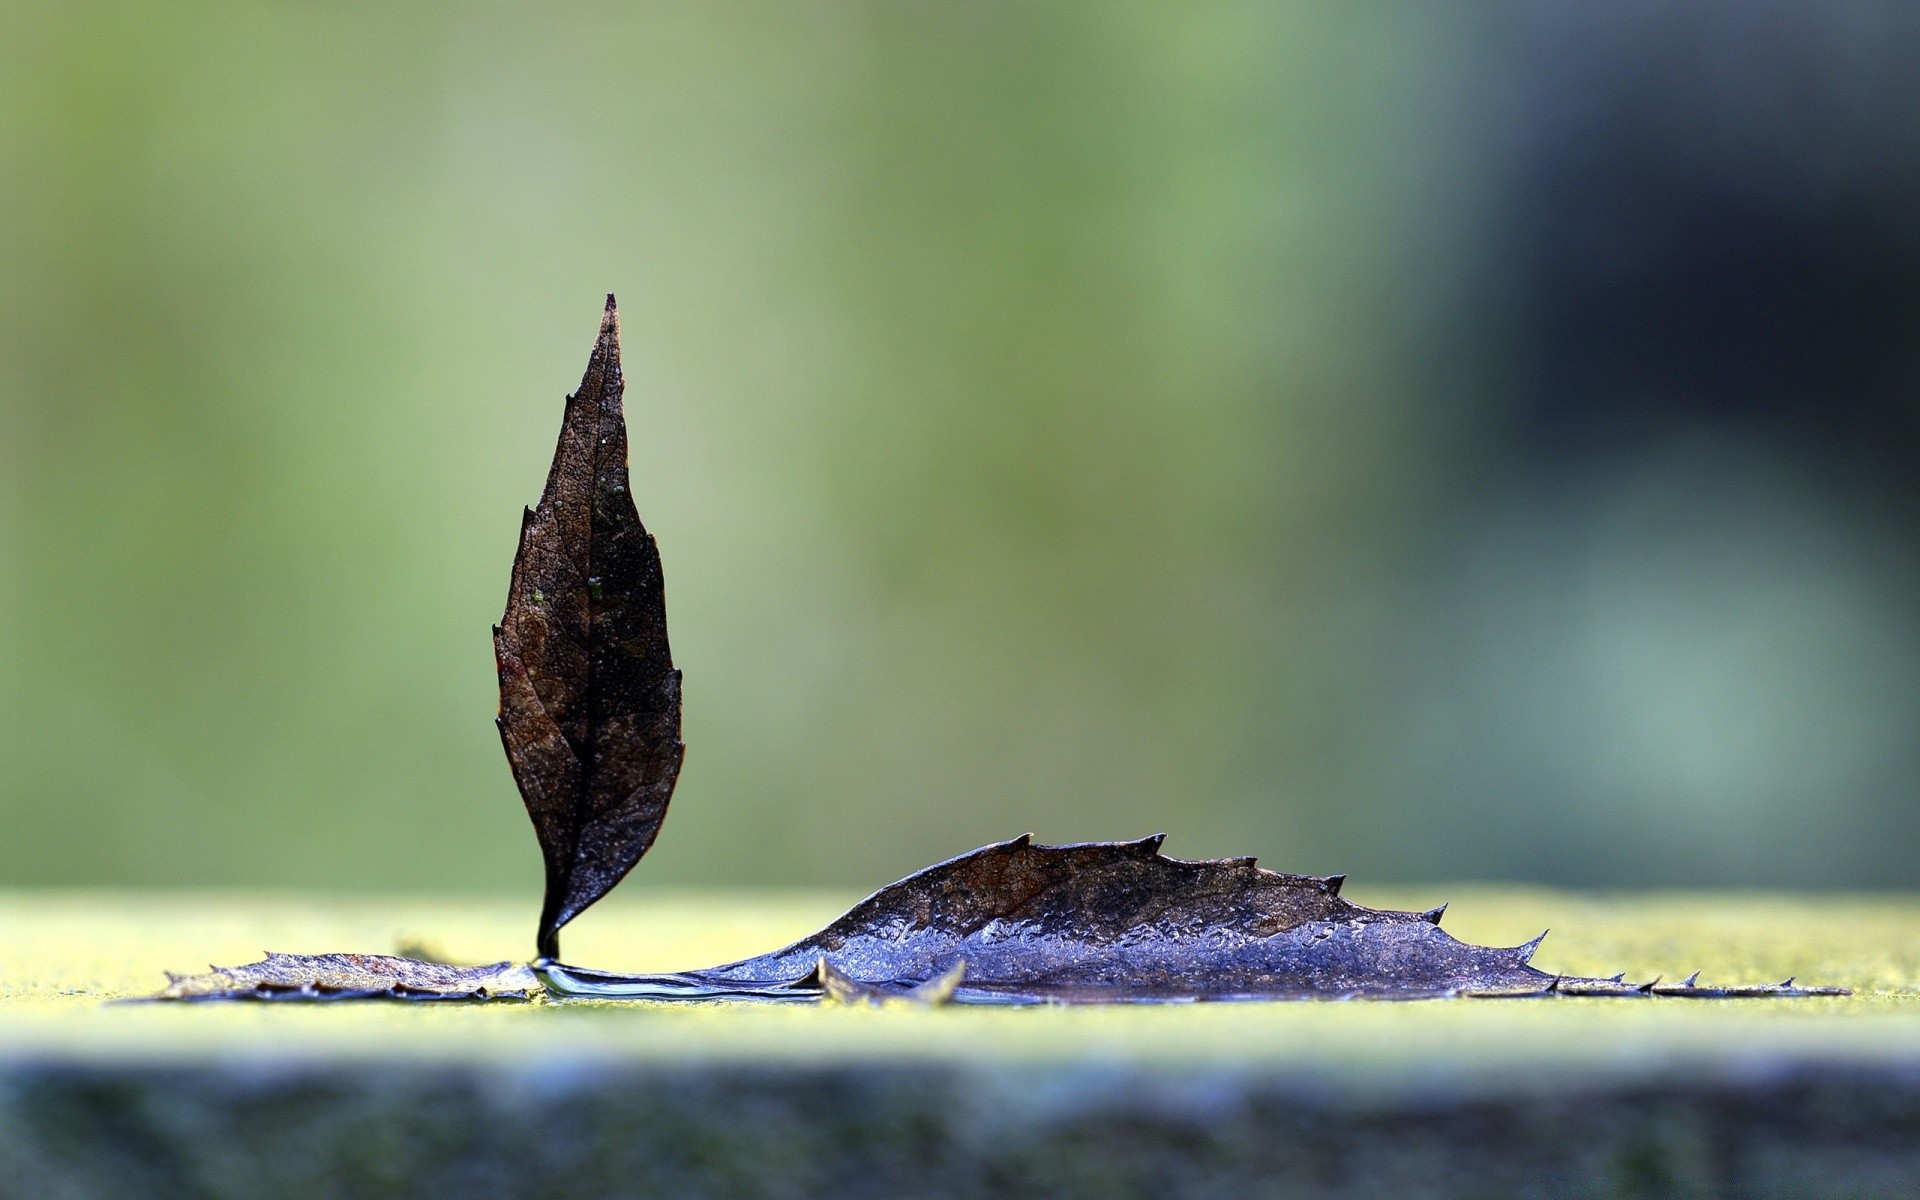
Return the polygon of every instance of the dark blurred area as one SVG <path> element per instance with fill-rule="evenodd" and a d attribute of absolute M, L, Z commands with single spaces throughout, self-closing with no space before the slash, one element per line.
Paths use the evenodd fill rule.
<path fill-rule="evenodd" d="M 1532 858 L 1532 872 L 1553 879 L 1845 885 L 1911 883 L 1914 836 L 1914 472 L 1920 342 L 1920 76 L 1906 63 L 1920 20 L 1900 6 L 1723 5 L 1676 10 L 1611 4 L 1514 8 L 1487 24 L 1483 120 L 1490 146 L 1477 278 L 1486 285 L 1448 327 L 1485 365 L 1479 431 L 1446 507 L 1454 511 L 1422 573 L 1449 590 L 1432 604 L 1447 631 L 1411 637 L 1440 660 L 1423 679 L 1443 747 L 1423 746 L 1446 781 L 1429 793 L 1405 776 L 1397 812 L 1408 819 L 1475 810 L 1492 822 L 1470 832 L 1448 820 L 1448 849 L 1495 873 Z"/>
<path fill-rule="evenodd" d="M 607 289 L 623 301 L 637 499 L 664 552 L 691 752 L 672 816 L 634 884 L 872 883 L 1024 829 L 1055 841 L 1170 833 L 1169 851 L 1404 882 L 1487 876 L 1584 885 L 1920 885 L 1920 574 L 1914 458 L 1920 410 L 1920 11 L 1904 4 L 1533 4 L 1471 7 L 706 5 L 509 10 L 23 4 L 0 26 L 0 327 L 0 883 L 532 889 L 538 860 L 493 733 L 488 623 L 499 615 L 520 505 L 532 500 Z"/>

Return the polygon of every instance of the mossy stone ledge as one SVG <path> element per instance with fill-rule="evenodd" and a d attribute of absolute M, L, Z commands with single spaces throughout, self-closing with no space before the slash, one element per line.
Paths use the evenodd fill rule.
<path fill-rule="evenodd" d="M 393 952 L 404 941 L 470 963 L 525 956 L 532 933 L 527 906 L 495 900 L 25 892 L 0 898 L 0 1197 L 541 1196 L 926 1197 L 1673 1195 L 1798 1196 L 1920 1194 L 1920 898 L 1688 893 L 1599 896 L 1514 888 L 1360 889 L 1364 903 L 1419 910 L 1448 899 L 1447 928 L 1484 944 L 1515 944 L 1552 925 L 1536 963 L 1570 973 L 1756 982 L 1785 978 L 1854 988 L 1854 997 L 1783 1000 L 1577 999 L 935 1010 L 695 1004 L 110 1004 L 164 984 L 163 973 L 252 960 L 264 950 Z M 567 958 L 607 968 L 669 971 L 763 951 L 825 923 L 851 896 L 661 893 L 611 901 L 568 929 Z"/>

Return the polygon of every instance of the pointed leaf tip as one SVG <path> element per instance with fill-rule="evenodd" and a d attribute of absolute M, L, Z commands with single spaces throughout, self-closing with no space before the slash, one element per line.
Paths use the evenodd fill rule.
<path fill-rule="evenodd" d="M 866 1004 L 875 998 L 867 986 L 838 970 L 824 956 L 818 959 L 814 976 L 823 992 L 823 999 L 837 1004 L 850 1005 Z"/>
<path fill-rule="evenodd" d="M 1347 877 L 1349 877 L 1344 873 L 1321 877 L 1320 882 L 1330 896 L 1338 896 Z"/>
<path fill-rule="evenodd" d="M 1543 930 L 1541 934 L 1514 949 L 1515 954 L 1521 963 L 1529 963 L 1532 957 L 1551 930 Z"/>
<path fill-rule="evenodd" d="M 1701 970 L 1696 970 L 1678 985 L 1684 988 L 1691 988 L 1696 987 L 1701 974 Z"/>
<path fill-rule="evenodd" d="M 614 302 L 613 295 L 609 293 L 596 342 L 595 357 L 607 354 L 617 365 L 619 356 L 620 324 L 618 310 Z"/>
<path fill-rule="evenodd" d="M 967 963 L 961 959 L 945 972 L 910 989 L 906 997 L 911 1001 L 930 1006 L 949 1004 L 967 975 Z"/>
<path fill-rule="evenodd" d="M 1435 907 L 1419 914 L 1422 919 L 1433 925 L 1437 926 L 1441 924 L 1442 918 L 1448 906 L 1448 902 L 1444 902 Z"/>

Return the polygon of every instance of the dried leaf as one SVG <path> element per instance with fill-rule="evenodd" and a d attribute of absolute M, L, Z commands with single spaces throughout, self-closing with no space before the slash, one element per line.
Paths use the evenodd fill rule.
<path fill-rule="evenodd" d="M 964 969 L 950 994 L 959 1003 L 1168 1001 L 1295 998 L 1580 995 L 1800 995 L 1844 993 L 1783 985 L 1738 989 L 1631 985 L 1619 979 L 1570 979 L 1540 971 L 1529 964 L 1541 938 L 1507 949 L 1461 943 L 1438 927 L 1442 909 L 1418 913 L 1366 909 L 1338 896 L 1343 878 L 1284 874 L 1260 869 L 1251 858 L 1192 862 L 1163 857 L 1158 836 L 1135 842 L 1040 846 L 1023 837 L 941 863 L 884 888 L 819 932 L 780 950 L 735 963 L 668 976 L 621 976 L 549 963 L 540 973 L 556 993 L 605 997 L 808 999 L 823 993 L 874 996 L 902 994 Z"/>
<path fill-rule="evenodd" d="M 629 490 L 617 309 L 609 294 L 601 329 L 579 390 L 567 400 L 553 463 L 539 504 L 525 513 L 504 616 L 494 632 L 500 689 L 499 731 L 545 857 L 546 887 L 536 944 L 543 959 L 558 956 L 558 930 L 618 883 L 649 849 L 662 823 L 682 762 L 680 672 L 673 668 L 668 642 L 661 565 L 655 543 L 641 523 Z"/>
<path fill-rule="evenodd" d="M 244 1000 L 283 1001 L 354 999 L 393 999 L 419 1001 L 529 999 L 542 991 L 540 982 L 528 966 L 506 962 L 466 967 L 384 955 L 345 954 L 295 955 L 269 952 L 261 962 L 229 967 L 213 967 L 209 973 L 185 976 L 168 973 L 169 985 L 151 999 L 180 1000 Z"/>
<path fill-rule="evenodd" d="M 546 888 L 534 971 L 504 963 L 476 969 L 374 955 L 288 956 L 173 981 L 159 999 L 528 996 L 540 980 L 555 994 L 612 998 L 818 1000 L 855 1004 L 1126 1002 L 1299 998 L 1584 995 L 1713 997 L 1837 995 L 1845 990 L 1778 985 L 1701 986 L 1696 974 L 1675 985 L 1552 975 L 1530 965 L 1541 938 L 1508 949 L 1464 944 L 1438 928 L 1446 906 L 1418 913 L 1369 909 L 1340 898 L 1341 876 L 1315 877 L 1264 871 L 1251 858 L 1192 862 L 1163 857 L 1158 836 L 1136 842 L 1037 847 L 1025 836 L 938 864 L 882 889 L 818 933 L 777 951 L 734 963 L 670 975 L 623 975 L 558 965 L 558 929 L 617 884 L 648 849 L 660 829 L 681 763 L 680 678 L 669 656 L 660 559 L 629 495 L 616 312 L 612 296 L 580 390 L 568 398 L 554 460 L 540 503 L 525 516 L 504 617 L 494 633 L 502 698 L 498 727 L 546 860 Z"/>

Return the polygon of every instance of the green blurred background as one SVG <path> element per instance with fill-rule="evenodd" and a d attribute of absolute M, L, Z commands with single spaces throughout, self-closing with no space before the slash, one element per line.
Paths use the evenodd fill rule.
<path fill-rule="evenodd" d="M 1018 831 L 1065 841 L 1169 832 L 1176 855 L 1257 854 L 1270 866 L 1409 881 L 1478 876 L 1589 884 L 1920 885 L 1920 557 L 1920 9 L 1888 5 L 965 4 L 412 5 L 4 2 L 0 66 L 0 883 L 537 891 L 538 858 L 495 737 L 491 647 L 522 505 L 533 500 L 609 289 L 623 305 L 637 501 L 663 550 L 690 752 L 672 816 L 634 884 L 871 884 Z"/>

